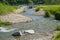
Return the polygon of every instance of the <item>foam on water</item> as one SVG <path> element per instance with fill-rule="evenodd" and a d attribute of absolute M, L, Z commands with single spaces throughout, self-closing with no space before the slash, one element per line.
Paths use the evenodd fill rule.
<path fill-rule="evenodd" d="M 16 30 L 18 28 L 10 29 L 8 31 L 8 28 L 0 27 L 0 32 L 10 32 Z"/>

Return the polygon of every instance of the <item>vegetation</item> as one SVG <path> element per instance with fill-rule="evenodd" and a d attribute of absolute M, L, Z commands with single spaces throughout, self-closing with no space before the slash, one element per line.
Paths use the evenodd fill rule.
<path fill-rule="evenodd" d="M 56 34 L 53 39 L 54 40 L 60 40 L 60 26 L 57 26 L 56 30 Z"/>
<path fill-rule="evenodd" d="M 40 6 L 37 6 L 35 10 L 37 13 L 40 9 Z"/>
<path fill-rule="evenodd" d="M 0 21 L 0 26 L 5 26 L 12 25 L 12 22 L 6 22 Z"/>
<path fill-rule="evenodd" d="M 35 10 L 37 12 L 41 9 L 39 8 L 43 8 L 45 11 L 45 17 L 50 17 L 52 15 L 56 16 L 55 17 L 55 19 L 60 20 L 60 0 L 0 0 L 0 15 L 4 15 L 9 13 L 12 12 L 14 12 L 12 11 L 20 7 L 16 6 L 16 5 L 23 4 L 28 4 L 26 5 L 31 4 L 38 4 L 38 5 L 42 4 L 42 6 L 37 6 Z M 52 39 L 55 40 L 60 40 L 60 26 L 57 26 L 56 31 L 57 29 L 56 36 Z M 0 21 L 0 26 L 5 26 L 12 25 L 12 23 L 10 22 L 6 22 Z M 32 8 L 32 6 L 28 7 L 31 8 Z M 26 12 L 26 10 L 22 11 L 25 12 Z M 44 5 L 44 6 L 43 7 L 43 5 Z"/>
<path fill-rule="evenodd" d="M 40 8 L 42 8 L 46 11 L 45 15 L 46 17 L 50 17 L 50 14 L 53 14 L 54 15 L 56 20 L 60 20 L 60 5 L 48 5 L 44 6 L 40 6 Z"/>
<path fill-rule="evenodd" d="M 16 9 L 20 7 L 18 6 L 13 6 L 2 3 L 0 3 L 0 15 L 10 14 L 8 13 L 12 12 L 14 12 L 12 11 Z M 10 22 L 6 22 L 0 21 L 0 26 L 5 26 L 12 25 L 12 23 Z"/>
<path fill-rule="evenodd" d="M 42 8 L 45 10 L 51 11 L 55 11 L 60 10 L 60 5 L 43 5 L 39 7 Z"/>
<path fill-rule="evenodd" d="M 58 31 L 57 30 L 56 35 L 53 39 L 54 40 L 60 40 L 60 31 Z"/>
<path fill-rule="evenodd" d="M 60 4 L 60 0 L 0 0 L 0 2 L 2 2 L 6 4 L 16 5 L 17 4 L 48 4 L 46 5 L 50 4 L 52 5 L 57 4 L 55 5 L 59 4 L 58 5 Z"/>
<path fill-rule="evenodd" d="M 60 11 L 57 11 L 55 14 L 55 18 L 56 20 L 60 20 Z"/>
<path fill-rule="evenodd" d="M 49 11 L 45 11 L 45 17 L 50 17 L 51 15 Z"/>
<path fill-rule="evenodd" d="M 18 6 L 12 6 L 0 3 L 0 15 L 4 15 L 7 14 L 11 12 L 13 12 L 13 10 L 19 8 Z"/>

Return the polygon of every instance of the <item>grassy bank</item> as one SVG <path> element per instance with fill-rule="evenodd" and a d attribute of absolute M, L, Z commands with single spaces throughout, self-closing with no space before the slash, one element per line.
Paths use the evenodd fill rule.
<path fill-rule="evenodd" d="M 60 11 L 60 5 L 45 5 L 41 6 L 38 6 L 35 8 L 40 7 L 38 8 L 43 8 L 44 10 L 51 11 Z"/>
<path fill-rule="evenodd" d="M 58 31 L 57 30 L 56 35 L 53 39 L 54 40 L 60 40 L 60 31 Z"/>
<path fill-rule="evenodd" d="M 13 6 L 0 3 L 0 15 L 5 15 L 11 13 L 9 12 L 14 12 L 12 11 L 19 8 L 19 6 Z M 12 25 L 12 23 L 10 22 L 4 22 L 0 20 L 0 26 L 5 26 Z"/>
<path fill-rule="evenodd" d="M 53 38 L 53 40 L 60 40 L 60 25 L 58 26 L 57 26 L 56 31 L 55 35 L 56 34 Z"/>
<path fill-rule="evenodd" d="M 37 13 L 40 9 L 40 6 L 37 6 L 35 10 Z"/>
<path fill-rule="evenodd" d="M 20 7 L 17 6 L 13 6 L 0 3 L 0 15 L 4 15 L 9 13 L 12 12 L 14 12 L 12 11 Z"/>
<path fill-rule="evenodd" d="M 38 9 L 43 8 L 44 11 L 45 9 L 46 15 L 45 16 L 49 17 L 51 16 L 46 14 L 53 14 L 54 15 L 56 20 L 60 20 L 60 5 L 45 5 L 43 6 L 38 6 L 37 5 L 36 10 L 40 10 Z M 38 7 L 40 8 L 37 8 Z"/>

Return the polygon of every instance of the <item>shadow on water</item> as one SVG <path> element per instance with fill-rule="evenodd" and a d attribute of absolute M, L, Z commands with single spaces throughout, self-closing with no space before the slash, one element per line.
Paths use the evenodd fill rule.
<path fill-rule="evenodd" d="M 11 28 L 18 28 L 18 29 L 12 32 L 6 33 L 1 32 L 0 35 L 0 40 L 15 40 L 15 38 L 10 35 L 16 31 L 23 30 L 31 29 L 35 30 L 36 33 L 33 35 L 28 35 L 22 36 L 21 35 L 20 40 L 30 40 L 37 39 L 41 37 L 41 38 L 45 35 L 43 34 L 47 35 L 46 32 L 48 33 L 49 32 L 53 32 L 55 28 L 57 25 L 58 24 L 60 24 L 60 21 L 55 20 L 52 18 L 45 18 L 42 16 L 36 16 L 34 15 L 35 11 L 31 9 L 27 9 L 27 11 L 21 14 L 23 15 L 33 19 L 33 21 L 32 22 L 24 23 L 20 23 L 12 25 Z"/>

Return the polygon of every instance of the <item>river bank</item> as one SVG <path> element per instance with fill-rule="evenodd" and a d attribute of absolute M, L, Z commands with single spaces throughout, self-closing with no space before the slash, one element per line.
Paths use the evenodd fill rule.
<path fill-rule="evenodd" d="M 5 21 L 11 22 L 14 23 L 26 22 L 28 22 L 32 21 L 32 19 L 27 17 L 20 14 L 17 14 L 23 12 L 26 6 L 24 6 L 16 10 L 14 10 L 14 13 L 6 14 L 7 15 L 0 16 L 0 20 Z"/>

